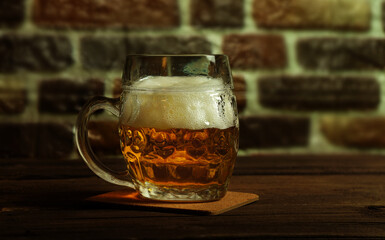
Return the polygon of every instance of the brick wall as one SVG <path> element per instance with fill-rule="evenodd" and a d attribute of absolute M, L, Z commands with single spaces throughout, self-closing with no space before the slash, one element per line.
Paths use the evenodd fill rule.
<path fill-rule="evenodd" d="M 72 129 L 79 109 L 92 95 L 118 96 L 120 91 L 119 83 L 124 55 L 131 53 L 223 53 L 228 55 L 233 71 L 240 112 L 241 154 L 266 153 L 338 153 L 357 152 L 382 153 L 385 149 L 385 103 L 383 95 L 385 83 L 385 1 L 379 0 L 153 0 L 0 0 L 0 158 L 60 158 L 77 157 L 74 147 Z M 90 136 L 94 146 L 100 154 L 114 154 L 119 152 L 116 132 L 111 130 L 116 128 L 116 122 L 100 114 L 90 125 Z"/>

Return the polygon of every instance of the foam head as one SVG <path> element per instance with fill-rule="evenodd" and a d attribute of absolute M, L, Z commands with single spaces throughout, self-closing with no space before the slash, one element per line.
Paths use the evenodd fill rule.
<path fill-rule="evenodd" d="M 121 113 L 121 123 L 134 127 L 151 127 L 161 129 L 179 128 L 194 129 L 216 128 L 223 129 L 237 125 L 233 104 L 234 97 L 230 89 L 224 87 L 221 79 L 217 79 L 200 76 L 194 77 L 148 77 L 138 82 L 128 91 L 124 93 L 124 100 Z"/>

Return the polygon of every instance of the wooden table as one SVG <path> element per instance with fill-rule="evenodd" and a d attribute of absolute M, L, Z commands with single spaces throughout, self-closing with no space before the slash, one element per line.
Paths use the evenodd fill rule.
<path fill-rule="evenodd" d="M 60 161 L 56 160 L 0 160 L 0 239 L 166 239 L 209 239 L 302 238 L 385 239 L 385 157 L 377 156 L 333 156 L 329 155 L 319 156 L 278 156 L 239 157 L 230 188 L 235 191 L 258 193 L 261 200 L 249 205 L 215 216 L 201 216 L 140 209 L 107 204 L 98 204 L 84 201 L 86 197 L 122 188 L 107 183 L 93 175 L 81 160 Z"/>

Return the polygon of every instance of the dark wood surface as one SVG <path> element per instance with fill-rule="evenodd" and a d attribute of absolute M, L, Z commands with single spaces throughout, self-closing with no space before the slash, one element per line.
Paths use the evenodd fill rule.
<path fill-rule="evenodd" d="M 362 155 L 345 156 L 325 155 L 319 156 L 305 155 L 267 156 L 260 155 L 252 157 L 239 157 L 229 189 L 236 191 L 257 193 L 260 197 L 259 201 L 217 216 L 201 216 L 175 212 L 148 210 L 132 207 L 86 202 L 85 198 L 121 188 L 105 182 L 94 175 L 81 160 L 0 160 L 0 239 L 224 239 L 289 238 L 336 239 L 385 239 L 385 157 Z M 115 160 L 108 160 L 110 165 L 119 168 Z"/>

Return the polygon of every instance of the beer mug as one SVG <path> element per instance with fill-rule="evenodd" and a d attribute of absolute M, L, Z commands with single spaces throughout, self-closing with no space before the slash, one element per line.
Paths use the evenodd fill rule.
<path fill-rule="evenodd" d="M 97 175 L 108 182 L 133 188 L 144 198 L 167 201 L 187 201 L 200 202 L 217 200 L 223 197 L 226 193 L 233 170 L 238 150 L 239 125 L 236 101 L 233 91 L 233 83 L 227 56 L 223 55 L 130 55 L 126 58 L 122 79 L 122 93 L 120 99 L 112 99 L 104 97 L 94 97 L 83 108 L 78 117 L 75 132 L 75 140 L 80 154 L 91 170 Z M 89 144 L 87 133 L 87 125 L 90 115 L 99 109 L 105 109 L 119 118 L 119 126 L 120 146 L 128 170 L 118 172 L 108 169 L 94 154 Z"/>

